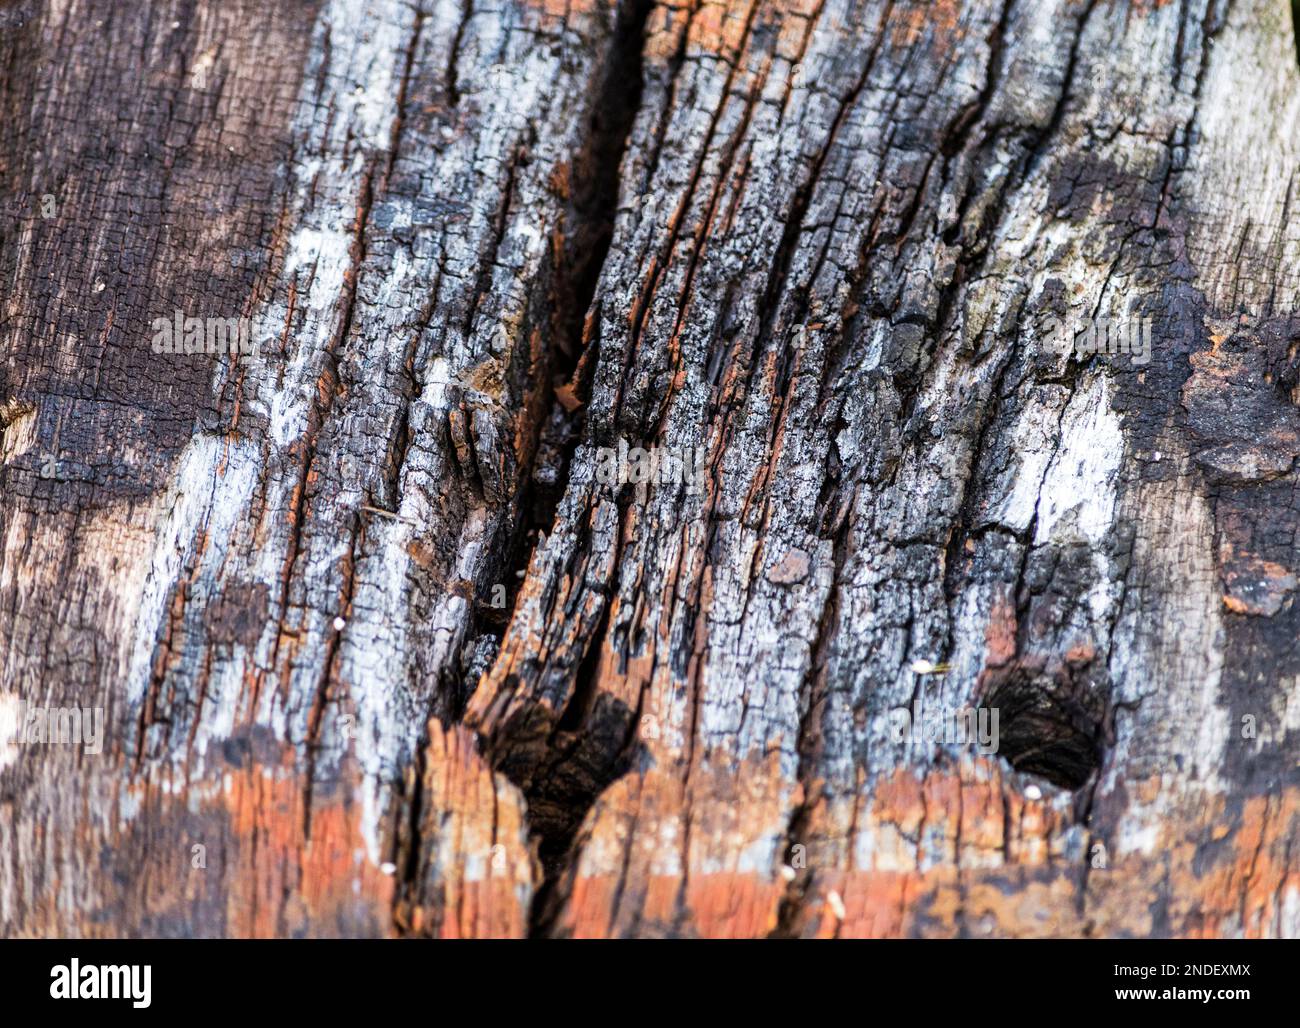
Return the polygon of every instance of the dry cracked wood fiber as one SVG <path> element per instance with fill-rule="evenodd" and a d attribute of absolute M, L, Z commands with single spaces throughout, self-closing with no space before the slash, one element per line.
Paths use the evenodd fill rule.
<path fill-rule="evenodd" d="M 0 747 L 0 934 L 14 936 L 1300 936 L 1300 654 L 1297 650 L 1300 212 L 1300 72 L 1287 0 L 990 0 L 556 4 L 550 0 L 298 0 L 287 3 L 0 1 L 0 728 L 39 708 L 103 711 L 103 744 Z M 154 353 L 155 324 L 181 318 L 248 318 L 257 354 Z M 1050 349 L 1045 326 L 1104 321 L 1148 325 L 1148 358 Z M 997 751 L 895 730 L 899 710 L 998 712 Z M 609 482 L 608 456 L 637 448 L 674 456 L 684 474 L 656 482 Z"/>

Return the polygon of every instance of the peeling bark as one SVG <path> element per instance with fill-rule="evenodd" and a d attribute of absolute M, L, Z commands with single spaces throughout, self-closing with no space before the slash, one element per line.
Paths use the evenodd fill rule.
<path fill-rule="evenodd" d="M 126 10 L 100 0 L 0 4 L 0 719 L 34 707 L 103 709 L 104 748 L 27 744 L 0 750 L 0 931 L 7 935 L 860 936 L 1300 936 L 1300 656 L 1296 652 L 1300 317 L 1295 313 L 1300 78 L 1289 6 L 1279 0 L 751 0 L 714 4 L 311 0 L 288 5 L 173 0 Z M 256 356 L 153 352 L 154 320 L 249 318 Z M 997 751 L 895 731 L 899 711 L 998 713 Z M 1144 355 L 1053 350 L 1052 325 L 1146 329 Z M 657 481 L 609 480 L 610 456 L 643 450 L 668 460 Z"/>

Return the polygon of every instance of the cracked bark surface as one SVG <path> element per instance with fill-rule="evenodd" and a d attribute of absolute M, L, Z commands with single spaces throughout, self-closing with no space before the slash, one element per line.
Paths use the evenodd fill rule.
<path fill-rule="evenodd" d="M 1300 212 L 1293 200 L 1300 135 L 1300 82 L 1290 10 L 1284 0 L 736 0 L 728 3 L 321 0 L 288 4 L 21 0 L 0 7 L 0 717 L 28 704 L 104 708 L 104 752 L 34 745 L 0 750 L 0 932 L 6 935 L 863 936 L 1300 936 L 1300 652 L 1297 648 Z M 153 354 L 151 322 L 173 314 L 251 319 L 256 359 Z M 1042 346 L 1045 322 L 1150 318 L 1150 363 L 1054 354 Z M 620 443 L 705 454 L 704 486 L 612 487 L 599 479 L 600 450 Z M 998 708 L 1000 752 L 892 737 L 890 713 L 919 701 L 936 709 Z"/>

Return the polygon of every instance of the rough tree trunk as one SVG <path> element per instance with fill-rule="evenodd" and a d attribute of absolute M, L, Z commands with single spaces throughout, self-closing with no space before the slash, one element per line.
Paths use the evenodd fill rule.
<path fill-rule="evenodd" d="M 0 933 L 8 935 L 1300 935 L 1300 517 L 1299 198 L 1300 74 L 1285 0 L 686 0 L 500 0 L 158 0 L 5 0 L 0 6 L 0 711 L 11 727 L 31 706 L 104 709 L 105 745 L 9 745 L 0 750 Z M 1152 319 L 1151 361 L 1060 355 L 1041 345 L 1046 321 Z M 997 708 L 999 753 L 896 735 L 891 713 L 918 700 L 931 709 Z M 154 320 L 249 317 L 257 357 L 153 353 Z M 704 452 L 703 487 L 603 483 L 600 447 Z"/>

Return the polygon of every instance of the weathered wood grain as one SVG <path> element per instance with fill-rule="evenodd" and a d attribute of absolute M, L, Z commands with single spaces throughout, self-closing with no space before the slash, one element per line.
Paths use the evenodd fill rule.
<path fill-rule="evenodd" d="M 1293 199 L 1300 139 L 1300 68 L 1285 0 L 738 0 L 726 3 L 320 0 L 288 4 L 23 0 L 0 8 L 0 719 L 32 706 L 103 708 L 104 748 L 25 744 L 0 750 L 0 931 L 7 935 L 857 936 L 862 935 L 1300 935 L 1300 654 L 1297 650 L 1300 213 Z M 256 357 L 153 352 L 154 318 L 249 318 Z M 895 713 L 919 703 L 937 712 L 997 708 L 998 752 L 894 734 Z M 1049 325 L 1149 320 L 1150 358 L 1052 353 Z M 698 480 L 618 485 L 602 471 L 619 446 L 703 458 Z"/>

